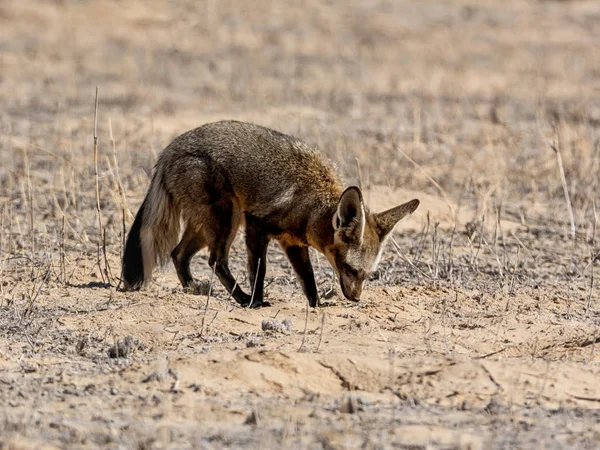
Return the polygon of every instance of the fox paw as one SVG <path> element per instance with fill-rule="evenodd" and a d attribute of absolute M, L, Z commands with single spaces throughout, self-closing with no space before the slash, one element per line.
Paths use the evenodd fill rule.
<path fill-rule="evenodd" d="M 254 309 L 264 307 L 269 307 L 272 305 L 267 301 L 258 302 L 256 301 L 251 304 L 245 305 L 248 307 L 252 309 Z"/>
<path fill-rule="evenodd" d="M 185 287 L 184 288 L 184 292 L 193 295 L 207 295 L 211 289 L 210 282 L 206 281 L 198 281 L 200 282 L 195 282 Z"/>

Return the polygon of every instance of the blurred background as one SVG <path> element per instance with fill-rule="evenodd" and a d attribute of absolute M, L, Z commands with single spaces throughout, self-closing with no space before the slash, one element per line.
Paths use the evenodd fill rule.
<path fill-rule="evenodd" d="M 356 181 L 358 157 L 364 184 L 399 186 L 441 195 L 429 176 L 456 201 L 462 195 L 476 203 L 479 215 L 500 202 L 517 221 L 569 221 L 556 161 L 547 141 L 559 143 L 578 225 L 590 220 L 591 204 L 598 186 L 598 131 L 600 127 L 600 5 L 595 1 L 355 1 L 135 1 L 25 1 L 0 3 L 0 130 L 2 134 L 3 186 L 13 164 L 19 164 L 19 143 L 28 142 L 53 152 L 54 156 L 30 146 L 31 157 L 44 159 L 48 170 L 56 166 L 56 155 L 87 163 L 91 159 L 95 86 L 100 90 L 98 118 L 100 155 L 110 153 L 110 121 L 126 190 L 136 190 L 138 182 L 145 185 L 157 152 L 178 134 L 209 121 L 230 118 L 251 121 L 294 134 L 315 145 L 335 161 L 349 181 Z M 100 157 L 101 172 L 106 175 L 107 163 Z M 134 174 L 141 168 L 146 176 L 138 180 Z M 57 173 L 45 173 L 50 184 Z"/>

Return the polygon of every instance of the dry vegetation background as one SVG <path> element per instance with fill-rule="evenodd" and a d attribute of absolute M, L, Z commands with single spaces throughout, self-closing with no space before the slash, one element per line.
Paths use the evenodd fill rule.
<path fill-rule="evenodd" d="M 599 448 L 600 442 L 599 326 L 597 213 L 600 206 L 600 5 L 595 1 L 342 1 L 36 1 L 0 2 L 0 448 L 472 448 Z M 171 266 L 158 273 L 150 289 L 134 294 L 117 292 L 123 234 L 143 198 L 157 153 L 178 134 L 209 121 L 231 118 L 256 122 L 305 139 L 337 163 L 347 182 L 362 182 L 369 205 L 376 210 L 418 196 L 421 208 L 401 225 L 358 306 L 331 291 L 331 271 L 322 258 L 315 257 L 321 292 L 328 293 L 324 307 L 309 312 L 290 268 L 279 249 L 271 249 L 267 294 L 273 306 L 255 312 L 237 308 L 217 282 L 210 298 L 183 293 Z M 95 86 L 98 90 L 98 188 L 103 236 L 98 231 L 93 144 Z M 244 246 L 236 242 L 233 255 L 235 273 L 245 282 Z M 203 253 L 194 262 L 195 275 L 206 283 L 211 275 Z M 574 236 L 565 191 L 573 207 Z"/>

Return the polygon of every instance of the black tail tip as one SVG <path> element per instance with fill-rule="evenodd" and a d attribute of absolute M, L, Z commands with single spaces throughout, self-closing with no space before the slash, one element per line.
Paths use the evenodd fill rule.
<path fill-rule="evenodd" d="M 141 233 L 143 217 L 146 201 L 144 201 L 138 212 L 129 232 L 123 257 L 122 271 L 121 290 L 126 291 L 130 291 L 139 290 L 144 283 L 144 271 L 143 256 L 141 238 Z"/>

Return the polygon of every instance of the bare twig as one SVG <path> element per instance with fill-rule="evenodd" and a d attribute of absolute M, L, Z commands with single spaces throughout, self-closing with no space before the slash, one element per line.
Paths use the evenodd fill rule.
<path fill-rule="evenodd" d="M 404 260 L 414 269 L 418 272 L 425 277 L 432 280 L 432 276 L 424 272 L 414 264 L 400 251 L 400 247 L 399 246 L 393 237 L 391 237 L 390 240 L 392 243 L 398 255 Z"/>
<path fill-rule="evenodd" d="M 359 187 L 361 191 L 364 189 L 364 185 L 363 185 L 361 169 L 360 162 L 358 157 L 355 157 L 356 164 L 357 168 L 358 179 L 359 183 Z"/>
<path fill-rule="evenodd" d="M 6 208 L 5 204 L 2 204 L 2 213 L 0 221 L 0 254 L 5 255 L 4 245 L 5 239 L 4 240 L 5 228 L 5 214 Z M 3 293 L 3 289 L 4 285 L 3 281 L 4 279 L 4 259 L 0 263 L 0 293 Z"/>
<path fill-rule="evenodd" d="M 516 270 L 517 270 L 520 253 L 521 246 L 519 245 L 516 256 L 512 271 L 512 275 L 509 287 L 509 294 L 514 294 L 514 287 L 516 274 Z M 507 303 L 505 311 L 508 311 L 508 305 L 509 301 L 507 301 Z"/>
<path fill-rule="evenodd" d="M 65 217 L 63 213 L 62 220 L 61 233 L 60 256 L 60 272 L 61 276 L 60 276 L 62 284 L 66 284 L 66 276 L 65 253 Z"/>
<path fill-rule="evenodd" d="M 24 148 L 23 152 L 24 158 L 24 166 L 26 171 L 27 187 L 27 201 L 29 208 L 29 228 L 31 247 L 31 255 L 33 259 L 35 256 L 35 244 L 34 221 L 34 208 L 33 199 L 31 178 L 30 171 L 30 164 L 27 152 Z"/>
<path fill-rule="evenodd" d="M 255 293 L 256 284 L 260 270 L 261 262 L 261 258 L 258 259 L 258 264 L 257 271 L 255 275 L 255 278 L 254 283 L 252 287 L 251 299 L 249 304 L 248 307 L 251 308 L 253 304 Z"/>
<path fill-rule="evenodd" d="M 200 337 L 203 337 L 205 322 L 209 304 L 209 302 L 212 291 L 214 279 L 216 269 L 216 265 L 217 264 L 213 265 L 213 270 L 211 276 L 209 287 L 204 308 L 203 315 L 201 323 Z"/>
<path fill-rule="evenodd" d="M 549 141 L 549 146 L 556 154 L 559 171 L 562 185 L 569 214 L 570 221 L 570 225 L 571 237 L 574 238 L 576 232 L 574 215 L 569 193 L 566 179 L 564 171 L 561 153 L 560 148 L 560 144 L 556 145 L 550 142 Z"/>
<path fill-rule="evenodd" d="M 497 354 L 504 352 L 508 347 L 505 347 L 501 349 L 496 351 L 491 352 L 486 354 L 473 357 L 473 359 L 484 359 Z"/>
<path fill-rule="evenodd" d="M 94 128 L 93 143 L 94 165 L 95 188 L 96 202 L 96 208 L 98 223 L 97 261 L 98 269 L 99 270 L 103 283 L 106 282 L 104 272 L 101 266 L 100 255 L 100 251 L 103 239 L 103 230 L 101 212 L 100 204 L 99 187 L 98 162 L 98 153 L 97 144 L 98 140 L 97 133 L 97 125 L 98 103 L 99 87 L 96 85 L 96 90 L 94 114 Z"/>
<path fill-rule="evenodd" d="M 22 316 L 21 315 L 21 320 L 29 315 L 33 310 L 36 301 L 44 284 L 45 284 L 49 277 L 51 272 L 49 267 L 48 267 L 44 276 L 36 290 L 34 283 L 34 290 L 27 303 L 26 307 Z"/>
<path fill-rule="evenodd" d="M 479 273 L 479 267 L 478 262 L 479 254 L 483 245 L 483 241 L 485 228 L 484 229 L 485 221 L 485 214 L 481 219 L 481 224 L 479 232 L 479 236 L 478 245 L 475 255 L 471 262 L 473 264 L 474 262 L 476 272 Z"/>
<path fill-rule="evenodd" d="M 324 312 L 323 311 L 321 323 L 321 327 L 319 339 L 318 344 L 316 349 L 316 353 L 320 352 L 319 351 L 322 340 L 324 329 L 326 316 Z"/>
<path fill-rule="evenodd" d="M 107 247 L 106 243 L 107 239 L 106 233 L 106 229 L 104 229 L 102 235 L 103 244 L 102 242 L 102 248 L 104 259 L 104 268 L 106 276 L 110 284 L 112 279 L 113 281 L 115 278 L 112 273 L 112 270 L 108 261 L 107 254 Z"/>
<path fill-rule="evenodd" d="M 307 300 L 306 305 L 306 311 L 304 328 L 302 341 L 300 346 L 298 350 L 298 352 L 302 352 L 304 349 L 305 344 L 307 335 L 308 323 L 309 309 L 309 305 Z"/>
<path fill-rule="evenodd" d="M 409 156 L 398 146 L 396 146 L 396 149 L 410 162 L 429 179 L 432 184 L 437 188 L 443 197 L 449 209 L 454 223 L 456 222 L 456 215 L 451 203 L 447 196 L 446 191 L 436 182 L 434 178 L 427 173 L 422 167 Z"/>
<path fill-rule="evenodd" d="M 594 284 L 594 261 L 596 256 L 595 253 L 595 238 L 597 226 L 598 217 L 595 205 L 595 202 L 593 205 L 593 211 L 594 219 L 592 229 L 592 236 L 590 246 L 590 280 L 587 305 L 583 315 L 584 320 L 587 317 L 588 313 L 591 308 L 592 304 L 592 299 Z"/>

